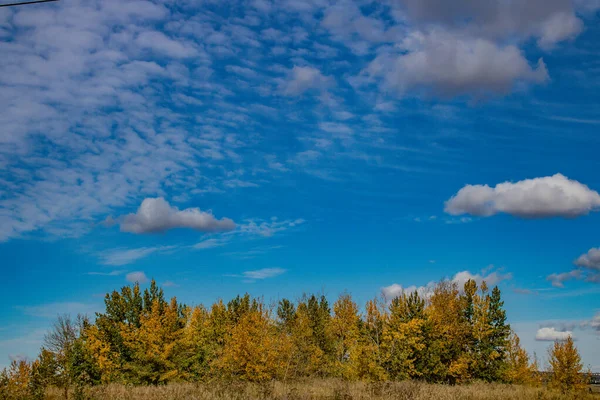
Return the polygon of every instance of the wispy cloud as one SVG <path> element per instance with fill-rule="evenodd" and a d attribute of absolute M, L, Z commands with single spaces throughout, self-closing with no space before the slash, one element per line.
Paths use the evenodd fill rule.
<path fill-rule="evenodd" d="M 118 276 L 123 274 L 127 272 L 127 270 L 112 270 L 114 271 L 106 272 L 90 272 L 86 273 L 89 275 L 102 276 Z"/>
<path fill-rule="evenodd" d="M 280 245 L 274 245 L 272 246 L 261 246 L 257 247 L 244 251 L 229 252 L 223 253 L 223 255 L 242 260 L 243 259 L 251 259 L 257 256 L 263 255 L 268 253 L 274 250 L 284 247 Z"/>
<path fill-rule="evenodd" d="M 78 314 L 86 314 L 91 315 L 96 311 L 97 311 L 101 308 L 98 304 L 93 304 L 77 302 L 57 302 L 55 303 L 51 303 L 33 306 L 18 306 L 17 308 L 25 314 L 36 317 L 47 318 L 54 318 L 59 315 L 68 314 L 75 317 Z"/>
<path fill-rule="evenodd" d="M 225 245 L 230 242 L 230 237 L 222 237 L 218 238 L 211 238 L 203 240 L 192 246 L 195 249 L 201 250 L 224 246 Z"/>
<path fill-rule="evenodd" d="M 244 271 L 241 275 L 230 274 L 225 276 L 241 278 L 247 283 L 251 283 L 257 280 L 262 280 L 272 278 L 279 276 L 283 274 L 288 270 L 279 268 L 262 268 L 264 269 Z"/>
<path fill-rule="evenodd" d="M 154 247 L 128 248 L 121 248 L 102 251 L 96 254 L 99 257 L 102 264 L 113 266 L 120 266 L 130 264 L 155 253 L 167 253 L 176 250 L 179 246 L 158 246 Z"/>

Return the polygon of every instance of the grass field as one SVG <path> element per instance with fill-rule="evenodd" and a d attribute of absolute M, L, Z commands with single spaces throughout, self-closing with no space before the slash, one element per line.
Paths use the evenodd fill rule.
<path fill-rule="evenodd" d="M 542 400 L 563 399 L 600 400 L 600 394 L 596 389 L 591 393 L 584 393 L 565 395 L 545 389 L 511 385 L 480 383 L 458 386 L 436 385 L 409 381 L 382 383 L 350 383 L 332 379 L 287 383 L 275 382 L 264 384 L 211 382 L 199 384 L 172 384 L 163 386 L 147 387 L 116 385 L 100 386 L 86 389 L 81 398 L 103 400 L 214 400 L 222 399 L 301 400 L 323 399 L 340 400 L 390 400 L 394 399 L 403 400 L 456 400 L 460 399 L 479 400 Z M 48 399 L 64 399 L 63 393 L 52 388 L 48 393 Z M 73 393 L 69 398 L 75 398 Z"/>

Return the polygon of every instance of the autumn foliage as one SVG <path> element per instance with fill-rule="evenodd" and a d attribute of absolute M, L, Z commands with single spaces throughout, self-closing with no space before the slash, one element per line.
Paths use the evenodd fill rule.
<path fill-rule="evenodd" d="M 153 282 L 144 292 L 137 283 L 105 296 L 105 311 L 96 315 L 94 320 L 61 317 L 48 336 L 38 358 L 34 362 L 16 361 L 0 375 L 0 389 L 14 398 L 43 398 L 43 389 L 50 386 L 64 389 L 65 397 L 81 388 L 104 384 L 160 385 L 168 383 L 219 380 L 255 382 L 279 381 L 289 382 L 312 377 L 371 382 L 410 380 L 454 384 L 476 381 L 499 382 L 537 385 L 539 381 L 536 364 L 531 362 L 507 322 L 499 289 L 469 281 L 461 289 L 453 282 L 441 281 L 431 293 L 405 293 L 393 299 L 375 299 L 367 302 L 363 313 L 349 294 L 343 294 L 331 305 L 325 296 L 305 295 L 295 302 L 285 299 L 273 306 L 246 294 L 226 303 L 220 300 L 208 308 L 201 305 L 190 307 L 178 302 L 176 298 L 167 301 L 162 290 Z M 572 342 L 556 343 L 551 362 L 555 375 L 552 385 L 562 390 L 580 389 L 580 360 Z"/>

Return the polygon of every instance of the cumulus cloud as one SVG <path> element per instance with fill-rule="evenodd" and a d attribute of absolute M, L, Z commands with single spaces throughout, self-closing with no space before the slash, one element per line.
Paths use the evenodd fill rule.
<path fill-rule="evenodd" d="M 426 298 L 430 297 L 433 293 L 434 288 L 436 283 L 430 281 L 427 285 L 423 286 L 419 286 L 413 285 L 405 287 L 399 284 L 395 283 L 389 286 L 381 288 L 381 292 L 384 298 L 388 302 L 404 293 L 408 294 L 416 291 L 421 297 Z"/>
<path fill-rule="evenodd" d="M 504 213 L 524 218 L 539 218 L 560 217 L 571 218 L 587 214 L 600 208 L 600 196 L 597 192 L 578 182 L 559 174 L 551 176 L 524 180 L 513 183 L 509 182 L 500 183 L 494 187 L 486 185 L 467 185 L 461 189 L 445 203 L 445 211 L 452 215 L 469 214 L 477 216 L 487 217 L 500 213 Z"/>
<path fill-rule="evenodd" d="M 571 280 L 582 280 L 593 283 L 600 283 L 600 248 L 591 248 L 588 252 L 578 257 L 574 262 L 576 268 L 570 271 L 561 273 L 554 273 L 547 276 L 547 280 L 551 282 L 552 286 L 560 288 L 564 287 L 564 282 Z"/>
<path fill-rule="evenodd" d="M 133 271 L 135 272 L 128 273 L 126 276 L 126 280 L 131 283 L 138 283 L 143 284 L 148 282 L 149 280 L 145 273 L 141 271 Z"/>
<path fill-rule="evenodd" d="M 449 3 L 443 0 L 400 0 L 396 3 L 400 6 L 401 16 L 421 27 L 432 26 L 441 27 L 454 31 L 499 40 L 510 38 L 516 38 L 526 40 L 531 37 L 537 38 L 538 44 L 545 49 L 549 49 L 556 43 L 573 38 L 582 31 L 582 22 L 577 16 L 577 12 L 588 12 L 599 7 L 591 2 L 574 2 L 570 0 L 530 0 L 526 2 L 497 0 L 482 2 L 467 0 L 460 0 Z"/>
<path fill-rule="evenodd" d="M 176 207 L 170 205 L 165 199 L 161 198 L 147 198 L 143 200 L 136 213 L 124 216 L 120 225 L 121 231 L 136 233 L 152 233 L 163 232 L 170 229 L 179 228 L 187 228 L 205 232 L 215 232 L 233 230 L 236 224 L 229 218 L 216 219 L 211 212 L 202 211 L 198 208 L 191 208 L 180 210 Z"/>
<path fill-rule="evenodd" d="M 588 252 L 580 256 L 575 260 L 574 264 L 580 267 L 598 271 L 600 272 L 600 248 L 591 248 Z"/>
<path fill-rule="evenodd" d="M 555 329 L 557 328 L 551 327 L 545 327 L 538 329 L 535 338 L 536 341 L 565 341 L 570 337 L 574 337 L 572 331 L 559 331 Z"/>
<path fill-rule="evenodd" d="M 547 280 L 551 282 L 552 286 L 560 288 L 564 287 L 564 282 L 575 279 L 580 279 L 582 276 L 582 272 L 579 270 L 573 270 L 568 272 L 562 273 L 554 273 L 548 276 Z"/>
<path fill-rule="evenodd" d="M 540 59 L 535 67 L 531 65 L 518 48 L 513 45 L 501 46 L 489 40 L 454 35 L 447 32 L 434 31 L 426 34 L 415 32 L 402 42 L 401 48 L 403 52 L 399 55 L 384 53 L 377 57 L 364 72 L 371 77 L 381 77 L 385 86 L 402 94 L 416 90 L 445 97 L 463 96 L 485 97 L 509 92 L 517 83 L 543 83 L 549 78 L 545 63 Z"/>
<path fill-rule="evenodd" d="M 489 288 L 498 284 L 503 281 L 512 279 L 512 274 L 510 273 L 502 274 L 496 270 L 486 275 L 484 272 L 494 269 L 494 265 L 490 265 L 480 273 L 476 273 L 474 274 L 468 271 L 462 271 L 455 274 L 450 280 L 451 282 L 456 283 L 460 291 L 468 280 L 474 280 L 479 287 L 484 280 Z M 421 297 L 427 298 L 431 296 L 437 283 L 432 281 L 423 286 L 412 285 L 407 287 L 395 283 L 389 286 L 381 288 L 381 292 L 384 298 L 388 301 L 405 293 L 411 293 L 416 291 Z"/>
<path fill-rule="evenodd" d="M 453 278 L 452 281 L 456 283 L 461 287 L 469 280 L 473 280 L 479 285 L 485 281 L 488 287 L 492 287 L 503 281 L 512 279 L 512 274 L 510 273 L 503 274 L 496 271 L 492 272 L 487 275 L 477 274 L 473 274 L 468 271 L 457 272 Z"/>
<path fill-rule="evenodd" d="M 285 95 L 292 96 L 296 96 L 313 89 L 322 90 L 328 88 L 332 83 L 332 78 L 324 75 L 317 68 L 306 66 L 294 66 L 290 72 L 287 80 L 282 85 L 282 90 Z"/>

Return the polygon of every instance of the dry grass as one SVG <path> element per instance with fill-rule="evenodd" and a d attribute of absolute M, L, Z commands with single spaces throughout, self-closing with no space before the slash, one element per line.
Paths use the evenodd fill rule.
<path fill-rule="evenodd" d="M 116 385 L 99 386 L 85 389 L 85 399 L 112 400 L 240 400 L 327 400 L 409 400 L 456 400 L 460 399 L 479 400 L 554 400 L 563 399 L 600 400 L 600 394 L 581 393 L 574 395 L 563 395 L 546 389 L 509 385 L 480 383 L 458 386 L 437 385 L 409 381 L 381 383 L 344 382 L 338 380 L 328 379 L 289 383 L 274 382 L 266 384 L 234 383 L 217 382 L 196 384 L 188 383 L 151 387 Z M 48 393 L 48 399 L 64 399 L 62 392 L 51 388 Z"/>

